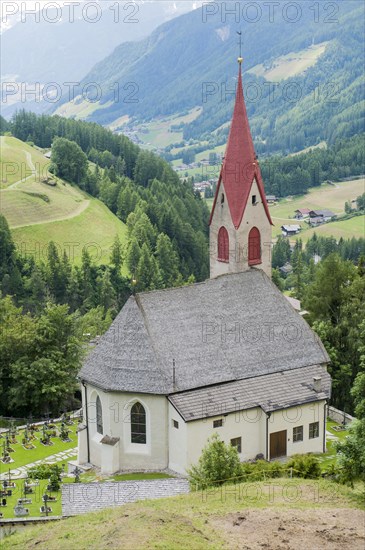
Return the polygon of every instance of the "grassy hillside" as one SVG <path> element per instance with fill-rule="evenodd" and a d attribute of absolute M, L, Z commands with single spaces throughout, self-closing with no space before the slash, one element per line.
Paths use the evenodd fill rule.
<path fill-rule="evenodd" d="M 295 210 L 300 208 L 321 209 L 328 209 L 332 211 L 337 215 L 344 214 L 344 205 L 346 201 L 351 201 L 364 192 L 365 181 L 361 179 L 336 183 L 333 185 L 324 184 L 317 188 L 313 188 L 304 196 L 283 199 L 275 205 L 270 205 L 270 212 L 274 223 L 273 234 L 275 236 L 281 234 L 281 225 L 293 223 L 301 225 L 302 229 L 300 236 L 304 241 L 310 238 L 313 232 L 327 236 L 333 235 L 337 238 L 343 237 L 347 238 L 364 236 L 364 217 L 362 216 L 341 222 L 333 222 L 314 229 L 308 229 L 308 224 L 302 221 L 294 220 L 294 214 Z"/>
<path fill-rule="evenodd" d="M 362 548 L 364 532 L 363 524 L 364 514 L 360 509 L 361 503 L 360 495 L 354 490 L 325 481 L 276 479 L 270 482 L 246 483 L 234 486 L 226 486 L 203 494 L 199 492 L 172 498 L 137 503 L 110 510 L 69 519 L 48 525 L 29 528 L 4 540 L 3 545 L 4 550 L 21 548 L 54 550 L 87 549 L 107 549 L 112 544 L 113 548 L 153 548 L 166 549 L 244 548 L 248 549 L 271 548 L 294 548 L 301 549 L 326 547 L 337 548 L 350 547 L 355 550 Z"/>
<path fill-rule="evenodd" d="M 302 232 L 296 237 L 306 241 L 312 236 L 315 231 L 318 235 L 328 236 L 333 235 L 337 240 L 341 237 L 346 239 L 353 237 L 359 238 L 364 237 L 365 231 L 365 216 L 359 216 L 347 220 L 328 223 L 312 229 L 308 227 L 307 223 L 294 219 L 294 211 L 299 208 L 326 209 L 332 210 L 336 214 L 344 214 L 344 205 L 346 201 L 350 201 L 364 192 L 365 181 L 363 178 L 356 180 L 336 183 L 335 185 L 322 185 L 318 188 L 312 188 L 305 196 L 284 198 L 274 205 L 269 205 L 270 212 L 274 225 L 272 233 L 274 238 L 281 234 L 281 226 L 285 224 L 299 224 L 302 228 Z M 213 204 L 213 199 L 205 199 L 210 210 Z"/>
<path fill-rule="evenodd" d="M 298 52 L 291 52 L 283 56 L 280 56 L 266 65 L 262 64 L 256 66 L 250 69 L 249 72 L 262 77 L 271 82 L 277 82 L 301 74 L 316 63 L 318 59 L 325 51 L 327 44 L 328 43 L 324 42 L 323 43 L 312 45 Z"/>
<path fill-rule="evenodd" d="M 44 156 L 43 152 L 13 137 L 1 137 L 1 188 L 0 192 L 1 212 L 7 219 L 17 246 L 24 253 L 32 253 L 41 258 L 45 251 L 50 240 L 57 243 L 60 250 L 70 252 L 70 260 L 76 263 L 80 262 L 83 247 L 87 246 L 90 253 L 98 263 L 108 263 L 110 248 L 117 234 L 123 243 L 126 237 L 126 227 L 101 201 L 89 196 L 77 187 L 64 182 L 57 178 L 57 185 L 52 187 L 42 182 L 43 177 L 49 176 L 47 169 L 50 161 Z"/>
<path fill-rule="evenodd" d="M 97 264 L 109 264 L 110 249 L 117 234 L 122 242 L 126 241 L 127 232 L 125 224 L 118 219 L 101 201 L 90 197 L 88 207 L 80 214 L 69 219 L 19 228 L 12 230 L 13 239 L 21 251 L 40 251 L 40 255 L 51 239 L 70 255 L 70 260 L 78 265 L 81 261 L 82 250 L 85 246 Z"/>

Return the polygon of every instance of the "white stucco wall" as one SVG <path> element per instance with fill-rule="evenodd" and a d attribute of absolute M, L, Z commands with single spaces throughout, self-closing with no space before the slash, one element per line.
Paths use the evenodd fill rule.
<path fill-rule="evenodd" d="M 314 453 L 319 453 L 323 452 L 324 425 L 325 419 L 324 411 L 325 401 L 321 401 L 273 412 L 269 420 L 268 427 L 268 439 L 270 442 L 270 433 L 287 430 L 287 457 L 297 453 L 302 454 L 311 452 Z M 309 424 L 319 421 L 319 438 L 309 439 Z M 293 442 L 293 428 L 298 426 L 303 426 L 303 441 Z"/>
<path fill-rule="evenodd" d="M 185 474 L 188 463 L 187 456 L 187 424 L 172 405 L 169 402 L 168 406 L 169 424 L 169 428 L 168 432 L 169 436 L 169 468 L 172 470 L 182 474 Z M 178 422 L 178 428 L 175 428 L 173 422 L 174 420 Z"/>
<path fill-rule="evenodd" d="M 123 470 L 159 470 L 167 468 L 183 474 L 192 465 L 197 463 L 208 438 L 216 431 L 225 443 L 229 444 L 232 438 L 241 437 L 242 445 L 240 456 L 241 461 L 253 459 L 260 453 L 265 457 L 270 453 L 270 434 L 286 430 L 287 448 L 287 456 L 299 453 L 323 453 L 324 424 L 325 420 L 324 408 L 325 401 L 317 402 L 273 412 L 267 423 L 267 417 L 260 407 L 242 411 L 238 411 L 227 415 L 186 422 L 164 396 L 107 392 L 88 386 L 88 407 L 90 462 L 108 472 Z M 143 404 L 147 414 L 147 444 L 131 444 L 130 439 L 130 407 L 137 401 Z M 96 428 L 95 399 L 98 394 L 103 408 L 103 435 L 97 433 Z M 79 463 L 85 463 L 87 440 L 85 430 L 80 433 L 79 446 Z M 116 447 L 110 448 L 100 442 L 104 435 L 121 438 Z M 309 439 L 309 424 L 319 421 L 319 437 Z M 303 426 L 303 441 L 293 442 L 293 427 Z M 223 427 L 213 428 L 213 420 L 223 419 Z M 179 428 L 174 428 L 173 419 L 179 423 Z M 83 416 L 86 420 L 86 410 Z"/>
<path fill-rule="evenodd" d="M 89 432 L 90 462 L 106 471 L 111 469 L 102 464 L 102 449 L 105 445 L 100 442 L 104 435 L 121 438 L 118 444 L 119 452 L 119 460 L 115 471 L 124 470 L 163 469 L 168 467 L 168 425 L 167 420 L 168 402 L 164 396 L 141 394 L 133 394 L 118 392 L 105 392 L 87 384 L 88 418 Z M 130 409 L 137 400 L 145 407 L 146 415 L 147 433 L 146 444 L 131 443 L 130 432 Z M 103 434 L 98 434 L 96 428 L 96 414 L 95 405 L 96 395 L 99 395 L 102 404 L 103 416 Z M 110 453 L 108 449 L 103 452 L 104 457 L 108 457 Z M 83 396 L 84 417 L 86 421 L 85 401 Z M 80 456 L 86 456 L 83 447 L 80 451 Z M 82 445 L 86 444 L 86 438 L 83 438 Z"/>
<path fill-rule="evenodd" d="M 224 182 L 221 183 L 218 197 L 210 228 L 210 277 L 213 278 L 223 274 L 241 272 L 250 269 L 248 262 L 248 236 L 250 231 L 254 226 L 259 229 L 261 237 L 262 263 L 253 268 L 262 269 L 271 278 L 271 226 L 267 218 L 266 214 L 256 180 L 254 179 L 248 198 L 248 200 L 242 220 L 238 229 L 236 230 L 232 222 L 230 211 L 226 194 L 224 187 Z M 218 232 L 221 226 L 226 227 L 229 237 L 229 243 L 230 259 L 229 263 L 221 262 L 217 260 L 217 246 Z M 256 195 L 257 204 L 253 205 L 252 202 L 252 195 Z M 221 205 L 221 196 L 223 192 L 225 199 L 223 205 Z"/>
<path fill-rule="evenodd" d="M 206 443 L 208 438 L 216 432 L 225 443 L 230 444 L 231 439 L 241 437 L 242 441 L 242 451 L 240 455 L 241 461 L 253 459 L 260 453 L 265 453 L 265 428 L 266 416 L 260 408 L 256 408 L 245 411 L 239 411 L 227 415 L 204 419 L 187 423 L 188 448 L 187 457 L 187 462 L 188 466 L 196 464 Z M 223 427 L 213 428 L 213 420 L 223 419 Z"/>
<path fill-rule="evenodd" d="M 266 427 L 267 417 L 261 408 L 257 408 L 230 414 L 225 417 L 220 416 L 187 423 L 187 467 L 196 464 L 208 438 L 216 431 L 224 442 L 228 444 L 232 438 L 242 437 L 242 451 L 240 455 L 241 461 L 253 459 L 260 453 L 266 458 L 266 452 L 270 453 L 270 434 L 287 429 L 287 456 L 299 453 L 323 453 L 324 423 L 324 411 L 325 401 L 321 401 L 273 412 L 268 421 L 268 433 L 266 446 Z M 309 439 L 309 424 L 319 421 L 319 438 Z M 293 442 L 293 428 L 297 426 L 303 426 L 303 442 Z M 223 427 L 213 428 L 213 421 L 223 417 Z"/>

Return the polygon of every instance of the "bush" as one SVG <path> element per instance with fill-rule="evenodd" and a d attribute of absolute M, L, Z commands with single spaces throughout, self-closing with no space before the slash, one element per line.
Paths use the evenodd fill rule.
<path fill-rule="evenodd" d="M 283 474 L 284 469 L 284 465 L 277 461 L 273 462 L 268 462 L 264 460 L 258 460 L 254 462 L 246 462 L 241 464 L 241 469 L 242 481 L 260 481 L 266 479 L 281 477 Z"/>
<path fill-rule="evenodd" d="M 56 476 L 59 482 L 61 478 L 62 467 L 56 464 L 49 464 L 45 463 L 33 467 L 28 470 L 28 477 L 31 479 L 51 479 L 52 476 Z"/>
<path fill-rule="evenodd" d="M 212 485 L 220 485 L 230 479 L 241 475 L 241 466 L 238 453 L 236 448 L 223 442 L 216 432 L 208 441 L 202 452 L 197 465 L 192 466 L 188 473 L 190 479 L 190 483 L 196 488 L 200 488 Z"/>
<path fill-rule="evenodd" d="M 314 456 L 310 454 L 304 455 L 293 455 L 287 463 L 286 468 L 293 468 L 293 474 L 295 477 L 310 478 L 319 478 L 321 475 L 321 470 L 320 465 L 318 459 Z"/>

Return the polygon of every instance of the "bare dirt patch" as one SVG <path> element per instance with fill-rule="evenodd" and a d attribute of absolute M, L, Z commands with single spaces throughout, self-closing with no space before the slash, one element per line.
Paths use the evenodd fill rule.
<path fill-rule="evenodd" d="M 217 518 L 209 520 L 213 529 L 219 532 L 220 536 L 224 536 L 227 548 L 245 550 L 318 550 L 343 550 L 347 548 L 354 550 L 363 550 L 365 546 L 365 512 L 355 509 L 313 509 L 303 510 L 297 509 L 283 510 L 266 508 L 255 510 L 251 509 L 229 514 L 223 518 Z"/>

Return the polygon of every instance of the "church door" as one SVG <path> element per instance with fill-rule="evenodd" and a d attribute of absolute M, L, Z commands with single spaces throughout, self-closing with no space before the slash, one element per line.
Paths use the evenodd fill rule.
<path fill-rule="evenodd" d="M 286 456 L 287 452 L 287 430 L 282 431 L 273 433 L 270 434 L 270 460 L 278 457 Z"/>

